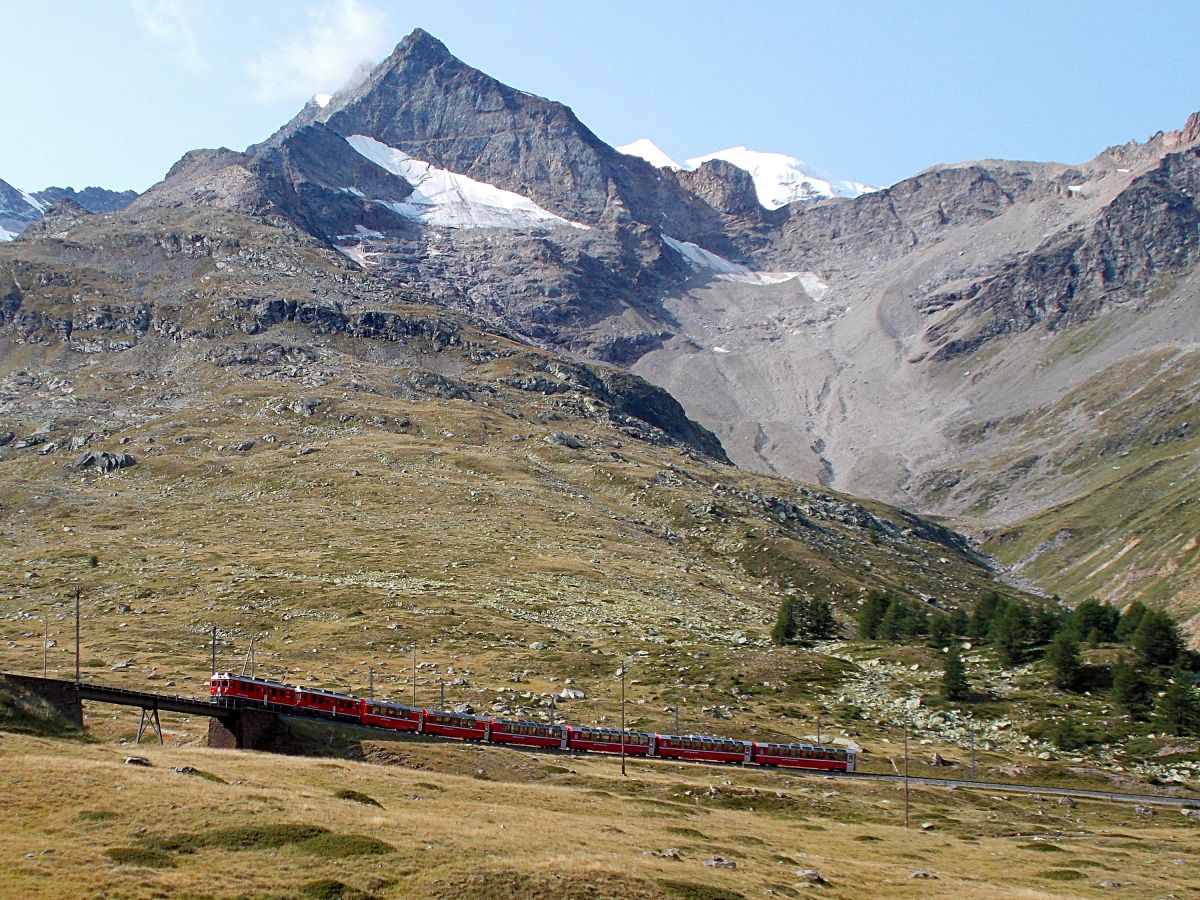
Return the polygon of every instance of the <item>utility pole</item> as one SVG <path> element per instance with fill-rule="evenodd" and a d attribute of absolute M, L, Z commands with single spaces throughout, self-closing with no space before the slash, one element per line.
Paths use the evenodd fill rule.
<path fill-rule="evenodd" d="M 904 719 L 904 820 L 905 828 L 909 829 L 909 745 L 908 736 L 909 724 L 907 714 Z"/>
<path fill-rule="evenodd" d="M 970 760 L 971 776 L 973 780 L 977 777 L 976 770 L 976 751 L 975 728 L 973 721 L 970 724 L 970 736 L 971 740 L 970 751 Z"/>
<path fill-rule="evenodd" d="M 445 681 L 444 678 L 439 679 L 440 685 L 440 694 L 439 709 L 444 712 L 445 710 Z"/>
<path fill-rule="evenodd" d="M 555 726 L 556 699 L 556 695 L 552 694 L 550 700 L 550 725 Z"/>
<path fill-rule="evenodd" d="M 215 677 L 216 671 L 216 656 L 217 634 L 217 627 L 214 623 L 212 627 L 211 636 L 211 659 L 210 674 Z"/>
<path fill-rule="evenodd" d="M 374 700 L 374 669 L 372 665 L 369 669 L 369 699 Z"/>
<path fill-rule="evenodd" d="M 819 746 L 821 743 L 821 723 L 820 714 L 818 713 L 816 720 L 816 744 Z"/>
<path fill-rule="evenodd" d="M 77 691 L 81 681 L 80 640 L 80 590 L 78 586 L 75 590 L 75 645 L 76 681 Z"/>
<path fill-rule="evenodd" d="M 45 613 L 44 624 L 43 659 L 43 678 L 48 677 L 48 673 L 49 625 L 48 623 L 49 617 L 48 609 Z"/>
<path fill-rule="evenodd" d="M 412 686 L 413 706 L 417 707 L 417 647 L 414 641 L 413 652 L 413 675 Z"/>
<path fill-rule="evenodd" d="M 620 672 L 621 676 L 621 710 L 620 725 L 621 729 L 620 738 L 621 776 L 626 776 L 625 730 L 626 724 L 625 697 L 625 684 L 626 664 L 622 663 Z"/>
<path fill-rule="evenodd" d="M 679 719 L 680 713 L 678 703 L 670 708 L 674 714 L 674 735 L 680 735 L 680 723 Z"/>

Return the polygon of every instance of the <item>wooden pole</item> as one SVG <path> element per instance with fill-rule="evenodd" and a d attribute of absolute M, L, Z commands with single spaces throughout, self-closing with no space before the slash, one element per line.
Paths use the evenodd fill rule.
<path fill-rule="evenodd" d="M 413 706 L 417 707 L 417 648 L 414 642 L 413 651 L 413 677 L 412 688 Z"/>
<path fill-rule="evenodd" d="M 621 729 L 620 740 L 621 770 L 621 776 L 626 776 L 625 741 L 625 729 L 626 725 L 625 710 L 625 673 L 626 667 L 623 662 L 621 669 L 621 710 L 620 725 Z"/>
<path fill-rule="evenodd" d="M 210 674 L 215 676 L 216 672 L 216 655 L 217 633 L 217 626 L 214 624 L 211 631 L 211 655 Z"/>
<path fill-rule="evenodd" d="M 975 728 L 973 721 L 970 726 L 971 730 L 971 755 L 970 759 L 971 773 L 972 780 L 977 777 L 976 768 L 976 751 Z"/>
<path fill-rule="evenodd" d="M 908 719 L 906 715 L 904 722 L 904 819 L 905 829 L 909 828 L 910 815 L 909 810 L 909 760 Z"/>
<path fill-rule="evenodd" d="M 81 682 L 80 640 L 80 590 L 77 586 L 75 590 L 75 649 L 76 677 L 75 679 L 77 687 Z"/>
<path fill-rule="evenodd" d="M 445 680 L 444 679 L 439 679 L 440 685 L 440 694 L 439 709 L 444 712 L 445 710 Z"/>
<path fill-rule="evenodd" d="M 48 611 L 46 611 L 44 621 L 43 661 L 43 678 L 48 677 L 48 673 L 49 625 L 48 623 L 49 617 Z"/>
<path fill-rule="evenodd" d="M 369 698 L 373 700 L 374 698 L 374 671 L 373 666 L 369 668 Z"/>

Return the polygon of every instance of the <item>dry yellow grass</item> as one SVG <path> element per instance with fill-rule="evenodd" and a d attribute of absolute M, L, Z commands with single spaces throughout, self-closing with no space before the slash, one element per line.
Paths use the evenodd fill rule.
<path fill-rule="evenodd" d="M 838 782 L 814 777 L 638 762 L 623 780 L 613 759 L 559 757 L 416 741 L 387 741 L 373 747 L 387 765 L 179 747 L 143 747 L 152 768 L 123 766 L 124 748 L 0 735 L 0 775 L 8 793 L 0 818 L 0 894 L 13 897 L 296 896 L 303 887 L 328 878 L 376 896 L 493 897 L 512 896 L 729 897 L 796 896 L 815 890 L 827 897 L 1074 897 L 1106 895 L 1102 880 L 1121 881 L 1126 897 L 1183 896 L 1199 892 L 1200 826 L 1171 810 L 1149 819 L 1122 805 L 1084 802 L 1071 809 L 1049 799 L 913 789 L 912 829 L 902 828 L 902 797 L 896 786 Z M 364 835 L 388 843 L 394 852 L 361 856 L 321 857 L 296 845 L 242 851 L 220 846 L 162 853 L 169 868 L 118 863 L 105 852 L 115 848 L 150 849 L 171 838 L 220 844 L 222 830 L 283 825 L 320 826 L 339 836 Z M 334 797 L 343 788 L 375 798 L 382 808 Z M 715 854 L 736 862 L 737 869 L 714 869 L 702 864 Z M 815 887 L 796 873 L 815 868 L 829 884 Z M 171 766 L 191 766 L 215 779 L 175 773 Z M 680 860 L 646 854 L 676 847 Z M 912 879 L 919 868 L 937 879 Z"/>

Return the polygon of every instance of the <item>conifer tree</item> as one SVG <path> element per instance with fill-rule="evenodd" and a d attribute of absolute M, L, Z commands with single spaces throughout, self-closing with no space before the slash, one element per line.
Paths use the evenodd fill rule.
<path fill-rule="evenodd" d="M 1121 707 L 1135 720 L 1144 720 L 1148 715 L 1151 705 L 1152 693 L 1150 683 L 1140 671 L 1132 666 L 1122 662 L 1113 668 L 1112 693 L 1114 701 Z"/>
<path fill-rule="evenodd" d="M 1121 614 L 1116 632 L 1117 639 L 1124 642 L 1130 642 L 1140 623 L 1142 618 L 1149 609 L 1140 601 L 1135 601 Z"/>
<path fill-rule="evenodd" d="M 1200 704 L 1197 700 L 1194 689 L 1181 678 L 1177 678 L 1168 687 L 1158 706 L 1158 715 L 1160 720 L 1176 737 L 1196 733 L 1200 728 Z"/>
<path fill-rule="evenodd" d="M 796 633 L 795 599 L 789 596 L 785 596 L 780 606 L 775 624 L 772 630 L 771 636 L 774 643 L 781 645 L 789 644 L 794 640 Z"/>
<path fill-rule="evenodd" d="M 874 640 L 878 638 L 880 626 L 889 606 L 889 599 L 887 594 L 876 589 L 867 594 L 857 618 L 858 636 L 860 640 Z"/>
<path fill-rule="evenodd" d="M 1082 665 L 1078 645 L 1072 630 L 1068 628 L 1060 632 L 1048 646 L 1044 658 L 1051 668 L 1053 684 L 1063 690 L 1074 690 L 1078 687 L 1082 673 Z"/>
<path fill-rule="evenodd" d="M 970 686 L 966 673 L 965 665 L 963 661 L 956 642 L 952 642 L 944 658 L 941 685 L 941 696 L 945 699 L 951 701 L 959 701 L 966 700 L 970 695 Z"/>
<path fill-rule="evenodd" d="M 1028 611 L 1022 603 L 1009 603 L 1004 605 L 993 621 L 990 632 L 990 639 L 1004 666 L 1014 666 L 1021 662 L 1030 634 L 1030 619 Z"/>
<path fill-rule="evenodd" d="M 1167 614 L 1158 610 L 1147 610 L 1141 617 L 1137 628 L 1133 635 L 1132 643 L 1143 664 L 1149 667 L 1168 667 L 1174 664 L 1181 654 L 1183 645 L 1177 625 Z"/>

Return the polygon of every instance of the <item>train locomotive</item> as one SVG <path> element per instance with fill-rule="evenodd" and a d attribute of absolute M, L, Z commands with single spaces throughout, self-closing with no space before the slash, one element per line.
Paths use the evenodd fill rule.
<path fill-rule="evenodd" d="M 243 703 L 345 723 L 439 737 L 564 752 L 622 753 L 626 755 L 727 764 L 793 768 L 837 772 L 855 772 L 856 754 L 854 750 L 801 743 L 771 743 L 702 735 L 677 735 L 627 731 L 617 729 L 490 718 L 406 705 L 226 673 L 213 675 L 210 680 L 210 699 L 236 699 Z"/>

